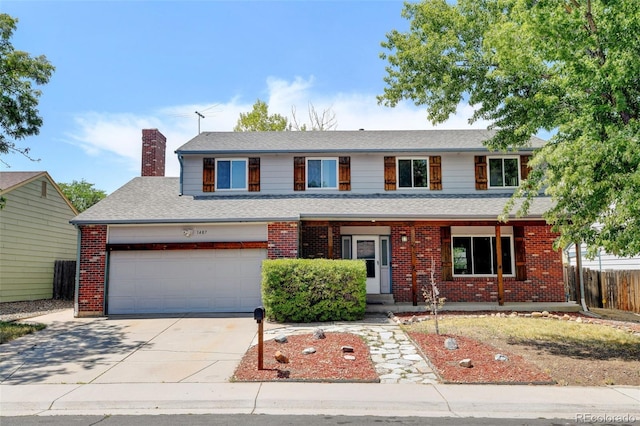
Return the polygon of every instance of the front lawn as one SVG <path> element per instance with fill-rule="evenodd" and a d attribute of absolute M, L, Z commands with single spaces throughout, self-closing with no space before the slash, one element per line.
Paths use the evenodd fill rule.
<path fill-rule="evenodd" d="M 459 336 L 477 341 L 495 348 L 495 353 L 507 353 L 531 363 L 560 385 L 594 386 L 607 385 L 640 385 L 640 325 L 633 323 L 620 323 L 574 315 L 570 319 L 563 315 L 536 318 L 520 316 L 462 315 L 447 314 L 439 316 L 440 334 L 452 337 Z M 408 334 L 418 333 L 435 334 L 434 319 L 425 321 L 403 326 Z M 455 359 L 473 358 L 473 354 L 466 355 L 462 346 L 455 352 Z M 423 351 L 428 358 L 434 350 L 433 345 L 421 345 Z"/>

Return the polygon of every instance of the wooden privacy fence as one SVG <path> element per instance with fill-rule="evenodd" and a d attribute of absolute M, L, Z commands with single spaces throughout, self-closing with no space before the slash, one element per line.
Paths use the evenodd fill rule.
<path fill-rule="evenodd" d="M 585 296 L 585 301 L 588 307 L 616 309 L 638 313 L 640 313 L 640 270 L 599 271 L 583 268 L 583 276 Z M 579 282 L 576 286 L 576 266 L 565 267 L 565 287 L 570 300 L 580 301 L 576 294 L 576 289 L 579 288 Z"/>
<path fill-rule="evenodd" d="M 56 260 L 54 266 L 53 291 L 53 299 L 69 300 L 73 300 L 74 296 L 75 287 L 76 261 L 68 260 Z"/>

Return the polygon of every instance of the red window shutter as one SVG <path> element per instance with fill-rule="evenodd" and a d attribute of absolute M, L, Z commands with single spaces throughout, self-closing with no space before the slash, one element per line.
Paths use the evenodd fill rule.
<path fill-rule="evenodd" d="M 304 191 L 306 188 L 306 174 L 305 161 L 305 157 L 294 157 L 294 191 Z"/>
<path fill-rule="evenodd" d="M 346 156 L 342 156 L 344 157 L 339 157 L 339 191 L 351 191 L 351 184 L 350 179 L 351 175 L 350 170 L 350 157 Z"/>
<path fill-rule="evenodd" d="M 441 156 L 429 156 L 429 176 L 430 190 L 442 190 L 442 184 L 441 161 Z"/>
<path fill-rule="evenodd" d="M 203 192 L 215 192 L 215 158 L 203 158 Z"/>
<path fill-rule="evenodd" d="M 520 168 L 521 180 L 523 180 L 527 179 L 530 169 L 528 166 L 528 163 L 532 156 L 530 155 L 521 155 L 520 158 Z"/>
<path fill-rule="evenodd" d="M 516 280 L 521 281 L 525 281 L 527 273 L 526 264 L 525 239 L 524 226 L 514 226 L 513 230 L 514 232 L 515 265 L 516 267 Z"/>
<path fill-rule="evenodd" d="M 384 172 L 385 186 L 385 190 L 390 191 L 396 190 L 396 158 L 393 156 L 384 156 Z"/>
<path fill-rule="evenodd" d="M 248 192 L 260 192 L 260 158 L 255 157 L 253 158 L 249 158 L 248 174 Z"/>
<path fill-rule="evenodd" d="M 487 177 L 487 165 L 486 156 L 475 156 L 475 180 L 476 186 L 475 184 L 477 190 L 487 190 L 488 186 L 487 185 L 488 182 Z"/>
<path fill-rule="evenodd" d="M 445 281 L 452 281 L 453 279 L 451 239 L 451 227 L 446 226 L 440 228 L 441 240 L 441 258 L 442 280 Z"/>

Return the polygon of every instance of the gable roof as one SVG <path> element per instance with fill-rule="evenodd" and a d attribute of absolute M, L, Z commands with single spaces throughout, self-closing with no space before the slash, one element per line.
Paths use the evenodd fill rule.
<path fill-rule="evenodd" d="M 495 131 L 476 129 L 464 130 L 417 130 L 399 131 L 393 130 L 375 131 L 292 131 L 252 132 L 203 132 L 174 151 L 178 154 L 203 154 L 215 152 L 222 154 L 240 154 L 291 152 L 308 153 L 337 152 L 405 152 L 425 151 L 438 152 L 465 151 L 477 151 L 488 152 L 483 142 L 495 136 Z M 537 137 L 531 137 L 531 147 L 519 149 L 526 153 L 542 146 L 547 142 Z"/>
<path fill-rule="evenodd" d="M 78 212 L 77 210 L 70 201 L 64 194 L 56 183 L 46 171 L 31 171 L 29 172 L 0 172 L 0 194 L 4 195 L 33 181 L 43 177 L 48 180 L 51 185 L 76 215 Z"/>
<path fill-rule="evenodd" d="M 31 171 L 29 172 L 0 172 L 0 192 L 6 193 L 15 189 L 43 175 L 47 175 L 47 172 L 43 171 Z"/>
<path fill-rule="evenodd" d="M 75 224 L 124 224 L 157 223 L 250 222 L 317 220 L 496 220 L 511 195 L 505 194 L 469 194 L 445 195 L 429 193 L 413 194 L 338 194 L 332 195 L 324 194 L 210 196 L 196 197 L 178 195 L 180 182 L 178 177 L 137 177 L 70 221 Z M 543 212 L 551 207 L 550 198 L 541 196 L 533 200 L 529 213 L 523 220 L 541 220 Z"/>

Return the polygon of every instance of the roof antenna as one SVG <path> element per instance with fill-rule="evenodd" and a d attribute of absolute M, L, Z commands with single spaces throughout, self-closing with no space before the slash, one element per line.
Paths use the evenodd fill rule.
<path fill-rule="evenodd" d="M 197 111 L 194 113 L 198 115 L 198 134 L 200 134 L 201 133 L 200 128 L 200 119 L 204 119 L 205 117 L 204 115 Z"/>

